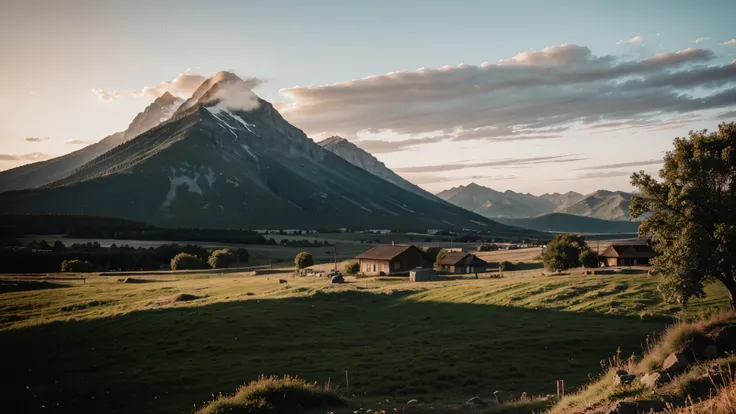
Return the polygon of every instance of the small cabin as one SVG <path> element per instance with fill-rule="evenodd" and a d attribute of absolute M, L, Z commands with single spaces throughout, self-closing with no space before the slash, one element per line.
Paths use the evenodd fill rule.
<path fill-rule="evenodd" d="M 649 265 L 651 261 L 656 255 L 649 243 L 649 239 L 639 239 L 635 240 L 620 242 L 614 242 L 599 255 L 601 263 L 605 266 L 609 267 L 626 266 L 644 266 Z"/>
<path fill-rule="evenodd" d="M 421 267 L 428 264 L 426 258 L 425 253 L 414 245 L 379 245 L 357 256 L 359 263 L 361 272 L 367 275 L 380 275 L 405 274 L 417 267 Z"/>
<path fill-rule="evenodd" d="M 450 273 L 465 274 L 483 272 L 487 269 L 488 263 L 473 254 L 465 252 L 449 252 L 437 262 L 440 270 Z"/>

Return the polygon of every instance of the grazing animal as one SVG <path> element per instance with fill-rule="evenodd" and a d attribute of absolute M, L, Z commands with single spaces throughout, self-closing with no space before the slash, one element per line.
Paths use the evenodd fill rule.
<path fill-rule="evenodd" d="M 279 279 L 279 283 L 282 284 L 288 283 L 288 281 L 283 279 Z"/>

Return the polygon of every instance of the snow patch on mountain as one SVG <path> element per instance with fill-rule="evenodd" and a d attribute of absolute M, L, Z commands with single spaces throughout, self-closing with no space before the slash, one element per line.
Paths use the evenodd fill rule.
<path fill-rule="evenodd" d="M 172 204 L 176 201 L 177 191 L 179 186 L 186 185 L 189 192 L 198 194 L 203 198 L 203 192 L 197 182 L 200 176 L 199 172 L 194 172 L 194 177 L 189 177 L 186 175 L 177 175 L 177 172 L 175 168 L 171 168 L 171 173 L 169 174 L 170 186 L 163 203 L 161 207 L 164 208 L 170 208 Z"/>

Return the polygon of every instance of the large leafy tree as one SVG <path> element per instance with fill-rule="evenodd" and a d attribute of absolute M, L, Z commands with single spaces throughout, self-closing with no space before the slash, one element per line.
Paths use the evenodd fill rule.
<path fill-rule="evenodd" d="M 720 124 L 717 132 L 690 132 L 689 137 L 674 139 L 674 149 L 666 154 L 663 167 L 659 172 L 660 182 L 642 171 L 632 175 L 632 184 L 642 193 L 631 201 L 631 217 L 646 216 L 639 230 L 640 235 L 651 237 L 653 249 L 659 254 L 653 261 L 654 272 L 662 277 L 660 289 L 665 299 L 685 304 L 692 298 L 705 296 L 704 286 L 708 281 L 718 280 L 729 290 L 731 307 L 736 310 L 736 123 Z"/>
<path fill-rule="evenodd" d="M 560 234 L 555 236 L 551 242 L 546 246 L 541 256 L 545 267 L 550 270 L 555 271 L 567 270 L 571 268 L 580 266 L 580 254 L 584 251 L 589 249 L 582 235 L 564 234 Z"/>

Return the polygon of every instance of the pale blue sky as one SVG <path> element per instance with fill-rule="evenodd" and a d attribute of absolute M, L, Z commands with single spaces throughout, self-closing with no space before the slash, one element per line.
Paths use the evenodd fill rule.
<path fill-rule="evenodd" d="M 593 56 L 614 56 L 627 62 L 694 47 L 710 50 L 716 55 L 706 64 L 723 66 L 736 59 L 736 45 L 723 44 L 736 37 L 733 21 L 736 10 L 735 1 L 512 1 L 367 1 L 212 1 L 2 1 L 0 84 L 5 99 L 0 100 L 0 157 L 0 170 L 28 161 L 6 159 L 36 152 L 56 156 L 80 147 L 64 143 L 71 139 L 93 142 L 122 129 L 154 98 L 127 96 L 111 101 L 100 101 L 91 89 L 135 91 L 170 80 L 185 70 L 207 76 L 229 69 L 243 77 L 254 76 L 267 81 L 255 91 L 270 102 L 289 101 L 279 90 L 292 87 L 338 83 L 396 71 L 498 62 L 529 50 L 540 50 L 568 43 L 589 48 Z M 497 188 L 538 193 L 571 189 L 586 192 L 598 188 L 629 189 L 628 178 L 623 175 L 585 179 L 581 175 L 603 170 L 580 170 L 590 166 L 659 159 L 672 138 L 694 128 L 716 128 L 712 116 L 735 109 L 726 105 L 707 111 L 680 113 L 676 116 L 694 116 L 667 130 L 616 130 L 598 135 L 577 126 L 561 133 L 562 138 L 499 142 L 477 141 L 448 141 L 418 146 L 406 151 L 382 152 L 375 156 L 432 191 L 468 182 L 474 175 L 479 183 Z M 479 164 L 488 161 L 560 155 L 579 161 L 477 167 L 432 174 L 403 173 L 410 167 L 462 162 Z M 420 136 L 385 131 L 377 135 L 358 133 L 360 139 L 401 140 Z M 331 130 L 309 124 L 308 134 L 316 137 Z M 714 91 L 732 90 L 734 78 L 730 77 Z M 694 88 L 685 92 L 698 96 L 714 92 Z M 50 138 L 39 142 L 26 142 L 27 137 Z M 455 181 L 426 182 L 441 176 Z M 642 42 L 621 43 L 640 35 Z M 284 115 L 299 127 L 297 119 Z"/>

